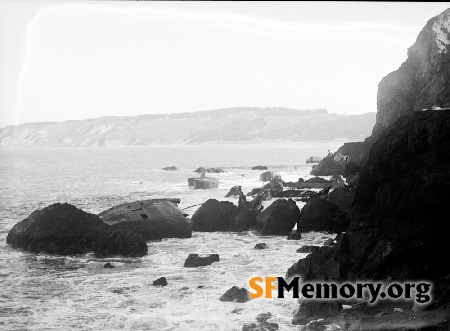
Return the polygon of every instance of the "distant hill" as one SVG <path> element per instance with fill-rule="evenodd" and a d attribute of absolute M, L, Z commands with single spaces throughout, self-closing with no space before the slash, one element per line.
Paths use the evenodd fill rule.
<path fill-rule="evenodd" d="M 301 110 L 282 108 L 239 107 L 187 113 L 150 115 L 142 115 L 130 117 L 104 117 L 93 119 L 60 122 L 30 123 L 7 127 L 0 129 L 0 147 L 69 146 L 104 146 L 170 144 L 190 144 L 245 141 L 250 142 L 275 141 L 294 141 L 292 142 L 343 139 L 360 141 L 370 135 L 375 122 L 375 113 L 348 116 L 344 115 L 329 114 L 326 109 L 308 110 Z"/>

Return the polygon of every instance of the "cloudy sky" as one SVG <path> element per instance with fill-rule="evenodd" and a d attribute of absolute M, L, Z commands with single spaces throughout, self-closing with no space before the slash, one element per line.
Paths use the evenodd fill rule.
<path fill-rule="evenodd" d="M 58 121 L 106 116 L 128 116 L 150 113 L 170 113 L 240 106 L 287 107 L 302 109 L 325 108 L 334 113 L 355 114 L 376 111 L 377 86 L 382 77 L 397 69 L 406 58 L 406 51 L 413 43 L 427 20 L 449 7 L 450 3 L 317 2 L 188 2 L 82 1 L 0 0 L 0 127 L 27 122 Z"/>

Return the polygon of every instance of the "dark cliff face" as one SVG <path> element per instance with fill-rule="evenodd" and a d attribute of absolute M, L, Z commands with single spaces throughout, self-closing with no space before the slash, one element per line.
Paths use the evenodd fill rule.
<path fill-rule="evenodd" d="M 288 270 L 288 276 L 300 275 L 309 280 L 380 279 L 430 279 L 439 282 L 450 273 L 450 262 L 448 258 L 448 222 L 450 211 L 448 200 L 450 193 L 450 109 L 415 112 L 399 120 L 383 132 L 371 148 L 366 166 L 361 173 L 358 187 L 355 194 L 350 225 L 346 232 L 339 235 L 336 246 L 331 247 L 321 247 L 318 251 L 299 261 Z"/>
<path fill-rule="evenodd" d="M 450 38 L 450 8 L 441 14 L 431 19 L 420 33 L 415 43 L 408 51 L 408 58 L 398 70 L 385 77 L 379 84 L 377 121 L 371 137 L 364 143 L 364 161 L 353 203 L 350 227 L 338 236 L 336 246 L 324 247 L 300 260 L 289 269 L 287 275 L 302 275 L 306 280 L 385 279 L 401 280 L 412 279 L 427 279 L 435 281 L 436 286 L 449 283 L 450 263 L 448 256 L 448 222 L 450 211 L 448 200 L 450 193 Z"/>
<path fill-rule="evenodd" d="M 400 118 L 413 112 L 432 107 L 450 108 L 450 8 L 439 15 L 429 20 L 418 36 L 413 46 L 408 49 L 408 58 L 399 68 L 382 79 L 378 86 L 376 123 L 372 132 L 372 136 L 366 139 L 365 154 L 367 156 L 369 149 L 382 132 Z"/>

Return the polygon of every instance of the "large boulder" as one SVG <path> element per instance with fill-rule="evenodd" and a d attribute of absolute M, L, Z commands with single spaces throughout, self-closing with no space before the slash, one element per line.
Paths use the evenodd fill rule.
<path fill-rule="evenodd" d="M 219 201 L 215 199 L 208 199 L 194 214 L 191 219 L 194 231 L 205 232 L 211 232 L 220 231 L 225 232 L 230 231 L 234 232 L 247 231 L 255 225 L 257 217 L 261 211 L 244 208 L 239 208 L 231 202 L 225 201 Z"/>
<path fill-rule="evenodd" d="M 106 223 L 117 229 L 121 229 L 142 235 L 145 240 L 159 240 L 163 238 L 190 238 L 192 234 L 191 224 L 186 218 L 178 207 L 177 204 L 180 200 L 160 199 L 151 199 L 122 204 L 113 207 L 100 213 L 99 217 Z"/>
<path fill-rule="evenodd" d="M 311 170 L 310 174 L 316 176 L 328 176 L 336 174 L 341 175 L 343 175 L 345 169 L 346 161 L 341 160 L 337 161 L 335 160 L 333 155 L 330 155 L 326 157 L 318 164 Z"/>
<path fill-rule="evenodd" d="M 233 231 L 235 228 L 235 218 L 239 213 L 238 207 L 231 202 L 225 201 L 219 201 L 215 199 L 209 199 L 199 207 L 193 215 L 191 219 L 193 223 L 193 230 L 203 232 L 226 231 Z"/>
<path fill-rule="evenodd" d="M 350 191 L 338 189 L 334 190 L 328 194 L 328 201 L 335 204 L 339 206 L 339 208 L 347 212 L 350 212 L 352 207 L 355 191 Z"/>
<path fill-rule="evenodd" d="M 340 209 L 339 206 L 331 202 L 315 197 L 308 201 L 306 205 L 302 209 L 299 220 L 297 229 L 299 232 L 320 231 L 326 231 L 335 233 L 347 230 L 350 221 L 348 213 Z"/>
<path fill-rule="evenodd" d="M 114 255 L 131 256 L 142 256 L 147 254 L 147 245 L 141 236 L 125 231 L 115 229 L 106 224 L 97 216 L 83 211 L 68 203 L 55 203 L 41 210 L 35 211 L 25 219 L 15 225 L 8 234 L 7 243 L 14 247 L 37 253 L 42 253 L 66 255 L 81 254 L 92 252 L 99 256 L 110 256 Z"/>
<path fill-rule="evenodd" d="M 284 199 L 280 199 L 275 201 L 268 207 L 261 212 L 256 218 L 256 222 L 255 229 L 259 231 L 263 235 L 288 235 L 298 221 L 300 213 L 299 209 L 295 202 L 291 199 L 286 200 Z"/>

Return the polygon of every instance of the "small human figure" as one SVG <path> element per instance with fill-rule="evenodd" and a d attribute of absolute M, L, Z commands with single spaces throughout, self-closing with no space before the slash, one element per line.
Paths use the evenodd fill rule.
<path fill-rule="evenodd" d="M 243 194 L 241 186 L 238 186 L 238 192 L 239 196 L 238 207 L 246 207 L 246 196 Z"/>
<path fill-rule="evenodd" d="M 330 148 L 328 151 L 328 156 L 331 156 L 332 154 Z"/>

